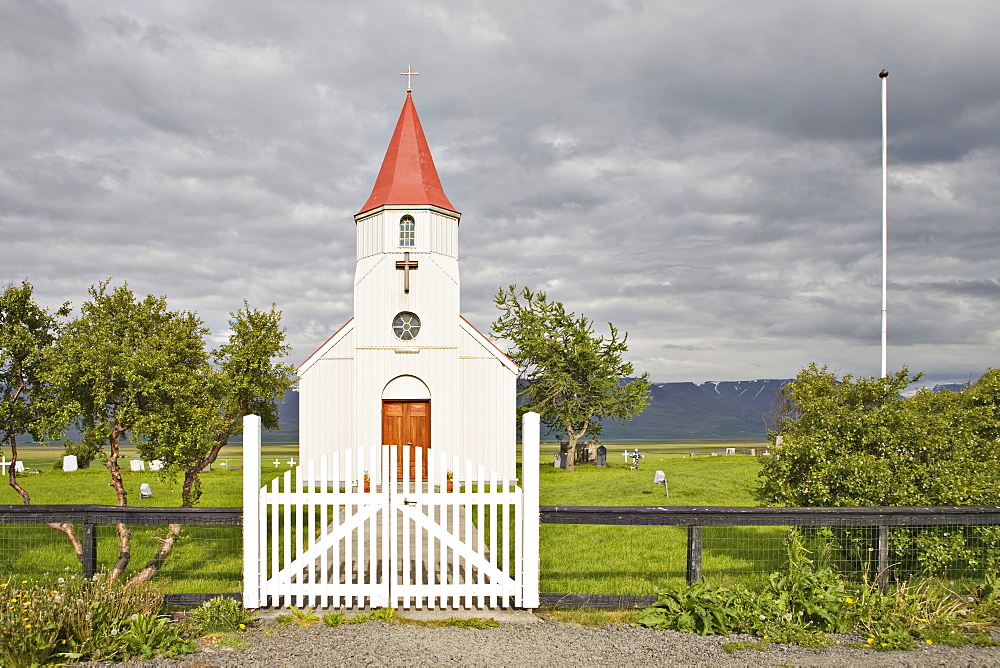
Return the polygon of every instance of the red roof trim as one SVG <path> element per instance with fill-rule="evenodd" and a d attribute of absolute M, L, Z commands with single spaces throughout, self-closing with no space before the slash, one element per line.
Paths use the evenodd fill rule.
<path fill-rule="evenodd" d="M 383 205 L 432 205 L 457 212 L 443 191 L 436 169 L 413 102 L 411 93 L 407 92 L 406 98 L 370 197 L 358 213 L 362 213 Z"/>
<path fill-rule="evenodd" d="M 347 327 L 353 322 L 354 318 L 353 316 L 337 330 L 312 353 L 295 369 L 299 372 L 319 353 Z"/>
<path fill-rule="evenodd" d="M 460 319 L 481 337 L 501 356 L 508 361 L 515 370 L 519 370 L 521 368 L 512 360 L 488 337 L 483 334 L 470 322 L 461 315 L 460 314 Z"/>

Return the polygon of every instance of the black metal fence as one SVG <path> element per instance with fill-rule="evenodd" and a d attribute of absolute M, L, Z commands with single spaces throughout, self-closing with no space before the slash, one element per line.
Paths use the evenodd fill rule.
<path fill-rule="evenodd" d="M 142 568 L 155 553 L 168 524 L 182 524 L 183 528 L 173 552 L 159 572 L 157 580 L 166 588 L 168 602 L 175 604 L 193 604 L 219 594 L 238 596 L 242 586 L 242 508 L 119 507 L 94 505 L 1 505 L 0 510 L 0 580 L 12 576 L 36 576 L 46 573 L 65 573 L 89 578 L 112 563 L 119 555 L 118 537 L 115 525 L 124 522 L 132 533 L 130 567 L 125 576 Z M 81 544 L 82 555 L 77 555 L 66 535 L 48 524 L 69 524 Z"/>
<path fill-rule="evenodd" d="M 781 567 L 788 530 L 797 526 L 815 555 L 846 576 L 881 583 L 926 574 L 978 583 L 1000 568 L 1000 507 L 759 508 L 755 507 L 610 507 L 544 506 L 540 509 L 542 532 L 542 589 L 568 593 L 542 593 L 542 605 L 585 605 L 599 607 L 647 606 L 664 587 L 708 577 L 721 581 L 759 582 Z M 238 598 L 242 583 L 242 508 L 115 507 L 86 505 L 0 506 L 0 578 L 66 571 L 88 577 L 111 564 L 119 552 L 114 524 L 126 523 L 133 532 L 132 566 L 139 570 L 157 549 L 166 524 L 184 524 L 181 540 L 159 574 L 173 603 L 194 603 L 220 593 Z M 46 523 L 69 523 L 80 538 L 84 554 L 78 559 L 65 537 Z M 576 564 L 565 555 L 581 555 Z"/>
<path fill-rule="evenodd" d="M 761 582 L 784 565 L 785 543 L 791 528 L 796 527 L 815 558 L 852 580 L 874 582 L 884 587 L 891 581 L 929 575 L 953 581 L 980 582 L 995 573 L 1000 565 L 1000 507 L 892 507 L 830 508 L 688 507 L 591 507 L 543 506 L 540 510 L 543 525 L 576 525 L 574 531 L 588 534 L 587 545 L 615 545 L 621 555 L 638 549 L 657 553 L 657 558 L 632 569 L 615 560 L 615 550 L 593 553 L 588 565 L 600 576 L 588 579 L 585 573 L 568 573 L 560 580 L 558 562 L 546 566 L 543 555 L 542 588 L 550 590 L 564 582 L 573 582 L 571 593 L 542 593 L 542 605 L 583 605 L 597 607 L 642 607 L 654 601 L 656 591 L 682 582 L 691 583 L 705 575 L 717 581 Z M 608 593 L 608 573 L 615 577 L 633 591 Z M 565 538 L 543 532 L 543 542 Z M 600 535 L 606 532 L 614 532 L 609 540 Z"/>

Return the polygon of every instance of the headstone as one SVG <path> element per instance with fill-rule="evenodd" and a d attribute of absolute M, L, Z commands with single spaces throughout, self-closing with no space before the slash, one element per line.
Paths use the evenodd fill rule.
<path fill-rule="evenodd" d="M 726 455 L 735 455 L 736 453 L 736 448 L 734 447 L 727 447 L 726 451 Z"/>
<path fill-rule="evenodd" d="M 290 458 L 288 461 L 288 465 L 290 466 L 294 466 L 295 464 L 296 463 L 294 458 Z"/>
<path fill-rule="evenodd" d="M 0 467 L 2 475 L 7 475 L 7 471 L 11 463 L 7 461 L 5 455 L 0 456 Z"/>
<path fill-rule="evenodd" d="M 23 461 L 19 460 L 14 464 L 14 470 L 17 472 L 23 472 L 25 471 L 25 467 Z"/>
<path fill-rule="evenodd" d="M 150 498 L 153 496 L 150 484 L 148 483 L 142 483 L 140 486 L 140 498 Z"/>
<path fill-rule="evenodd" d="M 163 469 L 164 465 L 161 460 L 156 459 L 151 461 L 149 468 L 152 471 L 158 471 Z"/>
<path fill-rule="evenodd" d="M 750 451 L 750 455 L 755 457 L 756 455 L 756 448 L 751 448 Z"/>
<path fill-rule="evenodd" d="M 664 471 L 660 470 L 656 470 L 654 474 L 654 478 L 653 483 L 656 484 L 662 484 L 666 480 Z"/>
<path fill-rule="evenodd" d="M 63 457 L 63 466 L 62 464 L 63 471 L 69 472 L 78 470 L 78 460 L 76 455 L 67 455 Z"/>
<path fill-rule="evenodd" d="M 597 449 L 596 461 L 596 465 L 601 468 L 606 467 L 607 453 L 607 449 L 604 445 L 600 445 Z"/>
<path fill-rule="evenodd" d="M 131 471 L 136 472 L 145 471 L 145 462 L 142 460 L 131 460 L 130 463 Z"/>
<path fill-rule="evenodd" d="M 275 459 L 273 462 L 275 468 L 277 468 L 279 466 L 280 462 L 279 460 Z"/>
<path fill-rule="evenodd" d="M 553 465 L 555 468 L 559 468 L 566 469 L 567 453 L 563 452 L 558 452 L 553 455 Z"/>

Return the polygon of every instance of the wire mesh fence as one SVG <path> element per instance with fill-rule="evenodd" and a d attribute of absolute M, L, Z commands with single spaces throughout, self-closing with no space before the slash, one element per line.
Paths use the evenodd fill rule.
<path fill-rule="evenodd" d="M 787 566 L 787 541 L 792 531 L 799 533 L 816 567 L 828 566 L 851 582 L 886 584 L 931 576 L 960 589 L 980 584 L 997 572 L 1000 561 L 1000 508 L 636 508 L 542 507 L 541 591 L 550 593 L 545 601 L 565 603 L 574 595 L 587 604 L 623 596 L 644 602 L 665 589 L 678 587 L 703 577 L 722 585 L 737 583 L 752 587 L 765 585 L 771 573 L 782 571 Z"/>
<path fill-rule="evenodd" d="M 54 574 L 87 577 L 110 568 L 121 552 L 117 522 L 124 522 L 131 534 L 129 563 L 122 577 L 126 580 L 141 571 L 159 550 L 170 524 L 181 524 L 180 533 L 171 552 L 156 575 L 155 581 L 169 594 L 193 593 L 208 594 L 240 592 L 242 588 L 242 508 L 119 508 L 92 506 L 9 506 L 0 511 L 0 582 L 16 577 L 33 578 L 46 574 Z"/>

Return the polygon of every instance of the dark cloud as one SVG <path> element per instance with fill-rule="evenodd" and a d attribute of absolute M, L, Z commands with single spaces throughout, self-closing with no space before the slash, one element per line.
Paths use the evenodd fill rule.
<path fill-rule="evenodd" d="M 87 286 L 110 276 L 140 292 L 167 294 L 173 307 L 196 310 L 218 331 L 243 300 L 283 308 L 297 363 L 351 316 L 354 254 L 354 214 L 369 194 L 404 95 L 400 71 L 413 64 L 415 98 L 446 192 L 461 212 L 462 311 L 483 332 L 495 316 L 492 299 L 501 284 L 531 285 L 594 319 L 627 330 L 636 367 L 663 381 L 792 376 L 807 361 L 825 362 L 841 374 L 878 372 L 881 287 L 881 142 L 879 69 L 890 69 L 890 366 L 926 371 L 933 381 L 964 380 L 995 363 L 1000 319 L 997 313 L 1000 101 L 995 27 L 1000 11 L 986 3 L 668 3 L 588 0 L 538 3 L 373 2 L 349 6 L 248 0 L 236 6 L 103 3 L 11 2 L 0 9 L 0 222 L 8 257 L 0 282 L 30 279 L 49 304 L 85 300 Z"/>

